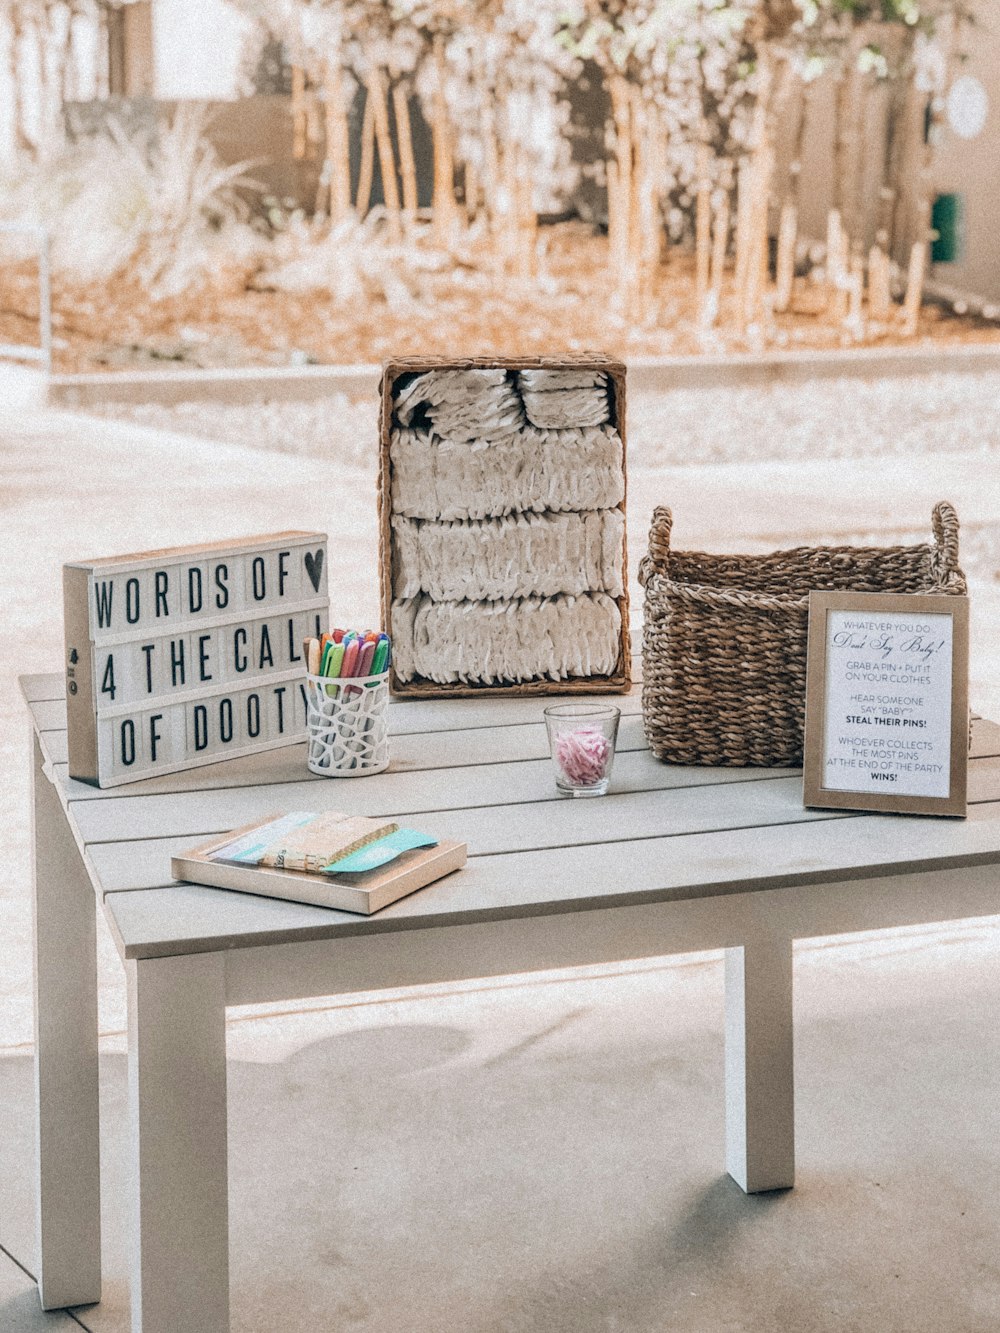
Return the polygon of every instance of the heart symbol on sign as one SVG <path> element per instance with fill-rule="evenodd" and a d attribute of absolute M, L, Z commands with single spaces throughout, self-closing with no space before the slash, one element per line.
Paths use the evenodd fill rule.
<path fill-rule="evenodd" d="M 306 552 L 304 558 L 305 567 L 315 592 L 318 592 L 324 563 L 324 550 L 320 548 L 315 552 Z"/>

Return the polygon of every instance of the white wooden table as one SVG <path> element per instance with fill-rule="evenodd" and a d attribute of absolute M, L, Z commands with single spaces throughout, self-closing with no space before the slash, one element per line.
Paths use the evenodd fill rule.
<path fill-rule="evenodd" d="M 339 782 L 309 776 L 302 745 L 102 792 L 68 779 L 62 680 L 38 675 L 21 681 L 33 717 L 39 1265 L 41 1304 L 52 1309 L 100 1300 L 100 1249 L 95 901 L 100 901 L 126 967 L 128 986 L 133 1328 L 144 1333 L 218 1333 L 229 1328 L 225 1008 L 233 1005 L 726 948 L 726 1167 L 746 1192 L 791 1187 L 794 1178 L 792 940 L 904 924 L 946 921 L 1000 913 L 1000 727 L 976 722 L 967 822 L 806 811 L 797 772 L 670 768 L 657 763 L 644 746 L 638 691 L 625 699 L 612 794 L 600 800 L 568 801 L 555 795 L 539 699 L 393 703 L 391 771 L 361 782 Z M 378 815 L 399 814 L 434 834 L 468 840 L 469 867 L 370 918 L 170 882 L 169 854 L 276 810 L 332 807 Z"/>

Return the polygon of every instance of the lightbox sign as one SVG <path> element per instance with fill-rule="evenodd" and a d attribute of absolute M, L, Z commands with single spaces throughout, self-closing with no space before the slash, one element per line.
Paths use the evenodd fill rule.
<path fill-rule="evenodd" d="M 305 737 L 304 640 L 329 628 L 325 533 L 285 532 L 241 541 L 164 550 L 64 565 L 67 707 L 70 777 L 105 787 L 292 743 Z"/>

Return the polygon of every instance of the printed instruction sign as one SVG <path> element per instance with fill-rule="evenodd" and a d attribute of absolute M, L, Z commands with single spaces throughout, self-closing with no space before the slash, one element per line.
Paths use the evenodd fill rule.
<path fill-rule="evenodd" d="M 809 676 L 807 693 L 806 804 L 952 814 L 965 812 L 965 776 L 968 742 L 967 693 L 967 600 L 944 596 L 814 593 L 810 599 Z"/>

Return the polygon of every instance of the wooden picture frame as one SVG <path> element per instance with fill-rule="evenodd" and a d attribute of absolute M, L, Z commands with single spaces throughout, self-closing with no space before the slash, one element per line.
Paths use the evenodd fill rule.
<path fill-rule="evenodd" d="M 391 438 L 393 426 L 393 389 L 399 377 L 434 370 L 474 369 L 535 370 L 592 370 L 607 375 L 612 423 L 621 440 L 624 493 L 618 508 L 625 518 L 627 497 L 626 365 L 601 353 L 583 352 L 555 356 L 493 357 L 399 357 L 384 362 L 380 390 L 380 451 L 378 485 L 380 550 L 379 564 L 382 628 L 392 636 L 393 578 L 393 528 Z M 540 679 L 516 683 L 437 683 L 422 677 L 402 681 L 391 665 L 389 682 L 392 695 L 403 698 L 435 698 L 627 693 L 631 687 L 631 650 L 629 609 L 627 534 L 622 532 L 623 592 L 616 600 L 621 622 L 617 660 L 610 674 L 552 680 Z"/>
<path fill-rule="evenodd" d="M 804 748 L 804 804 L 808 807 L 964 817 L 967 813 L 969 606 L 967 597 L 935 594 L 882 594 L 823 591 L 810 593 Z M 833 729 L 842 733 L 831 741 Z"/>

